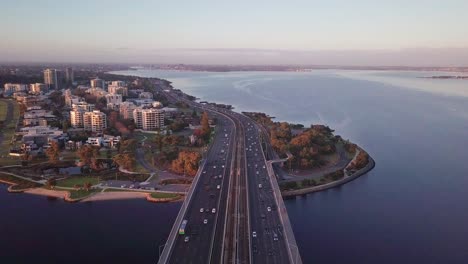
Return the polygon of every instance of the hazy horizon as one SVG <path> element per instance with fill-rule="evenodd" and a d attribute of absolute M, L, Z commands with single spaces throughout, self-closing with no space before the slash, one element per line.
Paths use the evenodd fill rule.
<path fill-rule="evenodd" d="M 136 4 L 125 1 L 86 1 L 72 2 L 51 0 L 39 1 L 19 0 L 0 4 L 4 13 L 0 18 L 1 25 L 6 25 L 0 33 L 0 62 L 105 63 L 198 64 L 268 64 L 376 66 L 400 66 L 443 67 L 468 66 L 468 28 L 461 25 L 468 25 L 468 16 L 464 15 L 468 7 L 468 2 L 459 0 L 439 1 L 405 1 L 379 2 L 367 0 L 351 1 L 332 0 L 327 2 L 299 1 L 293 3 L 277 2 L 219 1 L 173 2 L 158 3 L 151 1 L 140 1 Z"/>

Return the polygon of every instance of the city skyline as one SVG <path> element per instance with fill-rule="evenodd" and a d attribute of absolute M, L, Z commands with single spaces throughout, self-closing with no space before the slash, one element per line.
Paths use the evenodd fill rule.
<path fill-rule="evenodd" d="M 31 1 L 16 1 L 12 3 L 2 3 L 2 9 L 6 11 L 0 20 L 6 27 L 0 34 L 3 40 L 0 44 L 0 55 L 3 62 L 57 62 L 156 63 L 227 64 L 298 64 L 321 65 L 392 66 L 468 66 L 468 28 L 460 26 L 468 23 L 468 18 L 463 14 L 468 7 L 468 3 L 461 1 L 413 1 L 409 3 L 402 1 L 385 2 L 366 1 L 348 2 L 335 0 L 324 3 L 300 1 L 293 4 L 274 2 L 263 3 L 202 1 L 195 3 L 158 3 L 144 1 L 137 5 L 125 1 L 99 2 L 82 1 L 73 4 L 56 1 L 37 2 Z M 24 16 L 24 14 L 37 14 L 41 16 Z"/>

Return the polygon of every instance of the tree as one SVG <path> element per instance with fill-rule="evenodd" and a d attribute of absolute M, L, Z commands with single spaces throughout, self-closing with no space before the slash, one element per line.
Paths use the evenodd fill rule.
<path fill-rule="evenodd" d="M 163 136 L 160 133 L 156 134 L 156 135 L 154 140 L 159 151 L 161 152 L 164 144 L 163 140 Z"/>
<path fill-rule="evenodd" d="M 202 115 L 200 123 L 201 123 L 201 131 L 202 135 L 205 140 L 208 140 L 211 133 L 211 128 L 209 124 L 209 118 L 207 112 L 204 112 Z"/>
<path fill-rule="evenodd" d="M 119 154 L 115 156 L 114 155 L 113 161 L 119 166 L 125 169 L 129 170 L 133 169 L 134 165 L 135 165 L 135 161 L 134 157 L 130 154 L 129 153 L 125 153 L 123 154 Z"/>
<path fill-rule="evenodd" d="M 52 178 L 49 178 L 46 183 L 46 186 L 49 188 L 53 189 L 56 185 L 56 180 L 53 176 Z"/>
<path fill-rule="evenodd" d="M 48 157 L 49 161 L 49 162 L 54 163 L 58 162 L 59 158 L 59 154 L 60 148 L 57 142 L 52 141 L 50 144 L 49 148 L 46 149 L 46 156 Z"/>
<path fill-rule="evenodd" d="M 99 153 L 98 154 L 98 149 L 93 147 L 89 145 L 85 145 L 78 149 L 77 153 L 81 161 L 84 165 L 91 165 L 92 161 L 98 157 Z"/>
<path fill-rule="evenodd" d="M 86 191 L 90 191 L 89 190 L 92 186 L 93 185 L 89 182 L 85 182 L 83 186 Z"/>
<path fill-rule="evenodd" d="M 68 131 L 69 126 L 69 122 L 67 121 L 63 121 L 62 126 L 63 131 L 66 132 Z"/>
<path fill-rule="evenodd" d="M 201 156 L 200 153 L 196 152 L 186 151 L 182 151 L 178 153 L 178 158 L 172 161 L 171 168 L 174 172 L 181 174 L 192 176 L 195 176 L 198 170 L 199 161 L 201 160 Z"/>

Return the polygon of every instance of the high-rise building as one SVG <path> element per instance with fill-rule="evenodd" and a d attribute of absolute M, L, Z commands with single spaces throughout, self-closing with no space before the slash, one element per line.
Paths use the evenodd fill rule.
<path fill-rule="evenodd" d="M 134 119 L 136 127 L 145 130 L 153 130 L 161 128 L 164 124 L 164 111 L 159 109 L 146 109 L 138 108 L 134 110 Z"/>
<path fill-rule="evenodd" d="M 96 79 L 92 79 L 90 82 L 91 88 L 100 88 L 104 89 L 105 88 L 105 84 L 104 80 L 97 78 Z"/>
<path fill-rule="evenodd" d="M 86 112 L 83 117 L 84 129 L 89 131 L 102 133 L 104 129 L 108 128 L 107 127 L 107 121 L 106 114 L 99 111 L 100 110 L 95 110 L 92 112 Z"/>
<path fill-rule="evenodd" d="M 30 84 L 30 91 L 33 93 L 37 94 L 47 92 L 47 85 L 42 83 L 37 83 L 33 84 Z"/>
<path fill-rule="evenodd" d="M 118 94 L 109 94 L 105 95 L 105 96 L 107 104 L 111 104 L 120 105 L 122 102 L 122 95 Z"/>
<path fill-rule="evenodd" d="M 124 119 L 132 119 L 133 117 L 133 111 L 135 110 L 136 106 L 131 102 L 122 102 L 119 107 L 120 117 Z"/>
<path fill-rule="evenodd" d="M 84 113 L 86 113 L 87 112 L 82 109 L 77 109 L 70 111 L 70 118 L 71 126 L 75 128 L 79 128 L 84 126 Z"/>
<path fill-rule="evenodd" d="M 124 86 L 120 86 L 112 85 L 112 84 L 108 86 L 108 92 L 111 94 L 119 94 L 123 96 L 128 96 L 128 88 Z"/>
<path fill-rule="evenodd" d="M 65 80 L 67 83 L 68 84 L 72 84 L 74 81 L 74 75 L 73 68 L 69 67 L 67 67 L 65 71 Z"/>
<path fill-rule="evenodd" d="M 48 87 L 49 91 L 50 89 L 54 89 L 57 90 L 62 88 L 63 78 L 63 74 L 61 71 L 54 69 L 46 69 L 44 72 L 44 82 Z"/>

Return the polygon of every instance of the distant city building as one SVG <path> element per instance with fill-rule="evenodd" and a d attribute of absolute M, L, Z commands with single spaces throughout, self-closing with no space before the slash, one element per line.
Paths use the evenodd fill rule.
<path fill-rule="evenodd" d="M 89 104 L 85 102 L 81 102 L 77 103 L 73 103 L 72 106 L 72 110 L 82 110 L 87 112 L 91 112 L 95 109 L 95 105 L 93 104 Z"/>
<path fill-rule="evenodd" d="M 105 96 L 107 104 L 111 104 L 120 105 L 122 102 L 122 95 L 118 94 L 108 94 Z"/>
<path fill-rule="evenodd" d="M 104 97 L 104 96 L 109 93 L 104 90 L 104 89 L 97 87 L 93 88 L 93 87 L 86 90 L 86 93 L 90 94 L 94 96 L 99 99 L 100 98 Z"/>
<path fill-rule="evenodd" d="M 109 84 L 112 86 L 122 87 L 126 87 L 126 83 L 123 81 L 113 81 Z"/>
<path fill-rule="evenodd" d="M 107 128 L 107 121 L 106 114 L 97 110 L 92 111 L 94 112 L 88 112 L 84 113 L 83 119 L 84 125 L 84 129 L 87 130 L 94 132 L 103 132 L 103 130 Z"/>
<path fill-rule="evenodd" d="M 152 99 L 128 99 L 127 101 L 133 102 L 136 106 L 143 107 L 148 107 L 146 108 L 155 107 L 153 106 L 156 102 L 156 104 L 159 104 L 159 102 L 155 101 Z"/>
<path fill-rule="evenodd" d="M 63 77 L 63 73 L 61 71 L 54 69 L 47 69 L 43 72 L 44 74 L 44 82 L 48 87 L 49 90 L 53 89 L 57 90 L 62 88 Z"/>
<path fill-rule="evenodd" d="M 66 68 L 65 73 L 65 79 L 68 84 L 72 84 L 74 81 L 74 73 L 72 68 L 71 67 L 67 67 L 69 68 Z"/>
<path fill-rule="evenodd" d="M 133 112 L 136 108 L 135 104 L 134 104 L 131 102 L 124 102 L 120 104 L 119 109 L 120 117 L 124 119 L 133 119 Z"/>
<path fill-rule="evenodd" d="M 97 78 L 96 79 L 92 79 L 90 82 L 91 88 L 100 88 L 104 89 L 105 88 L 105 84 L 104 80 Z"/>
<path fill-rule="evenodd" d="M 78 109 L 70 111 L 70 118 L 71 126 L 75 128 L 80 128 L 84 127 L 84 113 L 86 113 L 87 112 L 82 109 Z"/>
<path fill-rule="evenodd" d="M 138 108 L 134 110 L 134 118 L 136 127 L 140 129 L 147 130 L 153 130 L 158 129 L 164 126 L 164 111 L 163 111 L 159 109 L 146 109 Z"/>
<path fill-rule="evenodd" d="M 48 91 L 47 85 L 42 83 L 36 83 L 34 84 L 30 84 L 30 91 L 35 94 L 37 94 L 44 93 Z"/>
<path fill-rule="evenodd" d="M 26 91 L 27 89 L 27 85 L 25 84 L 17 84 L 7 83 L 5 84 L 4 85 L 4 94 L 7 95 L 12 95 L 13 93 Z"/>
<path fill-rule="evenodd" d="M 110 85 L 108 87 L 108 92 L 112 94 L 119 94 L 124 96 L 128 96 L 128 88 L 124 86 L 120 86 Z"/>

